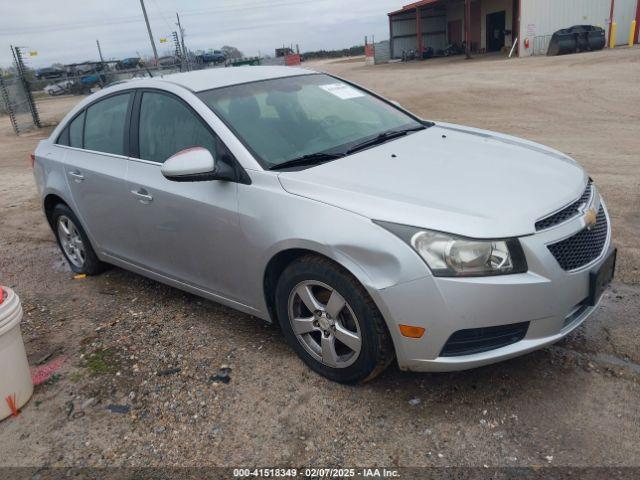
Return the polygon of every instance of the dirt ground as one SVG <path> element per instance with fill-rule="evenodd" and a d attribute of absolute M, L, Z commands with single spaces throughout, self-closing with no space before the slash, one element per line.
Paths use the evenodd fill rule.
<path fill-rule="evenodd" d="M 596 315 L 559 344 L 508 362 L 470 371 L 446 374 L 405 374 L 393 366 L 373 382 L 354 388 L 331 383 L 310 372 L 286 345 L 277 327 L 114 267 L 101 276 L 75 281 L 65 264 L 41 212 L 27 156 L 49 129 L 14 137 L 6 117 L 0 118 L 0 282 L 15 289 L 22 298 L 25 315 L 22 328 L 31 365 L 63 356 L 66 360 L 58 376 L 40 387 L 18 417 L 0 422 L 0 466 L 163 466 L 167 465 L 276 466 L 433 466 L 640 466 L 640 111 L 640 49 L 617 50 L 552 58 L 542 57 L 508 61 L 496 56 L 466 61 L 459 58 L 370 67 L 358 62 L 324 62 L 313 65 L 371 88 L 429 119 L 466 124 L 522 136 L 566 151 L 585 166 L 606 198 L 612 217 L 615 243 L 620 249 L 617 277 Z M 45 122 L 58 122 L 78 97 L 41 100 L 40 111 Z M 214 380 L 221 367 L 231 367 L 229 384 Z M 113 413 L 108 406 L 123 406 L 126 413 Z"/>

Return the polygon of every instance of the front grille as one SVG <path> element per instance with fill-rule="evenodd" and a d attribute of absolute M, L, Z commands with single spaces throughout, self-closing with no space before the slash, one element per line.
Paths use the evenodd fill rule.
<path fill-rule="evenodd" d="M 597 259 L 602 254 L 607 240 L 608 222 L 604 209 L 601 207 L 597 215 L 596 223 L 591 229 L 586 228 L 569 238 L 548 246 L 548 248 L 560 265 L 565 270 L 574 270 L 582 267 Z"/>
<path fill-rule="evenodd" d="M 503 347 L 517 342 L 523 339 L 527 332 L 529 326 L 529 322 L 523 322 L 521 323 L 489 327 L 460 330 L 451 335 L 441 352 L 440 356 L 445 357 L 461 356 L 479 353 Z"/>
<path fill-rule="evenodd" d="M 593 188 L 592 182 L 590 179 L 585 190 L 580 198 L 568 206 L 557 212 L 547 217 L 536 222 L 535 227 L 537 231 L 544 230 L 562 223 L 578 215 L 583 207 L 588 203 L 591 197 Z"/>

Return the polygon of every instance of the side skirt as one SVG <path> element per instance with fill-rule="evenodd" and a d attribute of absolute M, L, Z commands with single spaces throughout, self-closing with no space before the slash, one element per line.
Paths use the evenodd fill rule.
<path fill-rule="evenodd" d="M 103 257 L 105 262 L 122 268 L 159 282 L 176 288 L 213 301 L 250 315 L 257 317 L 270 323 L 273 323 L 267 312 L 262 312 L 257 309 L 195 286 L 157 273 L 140 266 L 114 256 L 110 255 L 105 252 L 101 252 L 101 257 Z"/>

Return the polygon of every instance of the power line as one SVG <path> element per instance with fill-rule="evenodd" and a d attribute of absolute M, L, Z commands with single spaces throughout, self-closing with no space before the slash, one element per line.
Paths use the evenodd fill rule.
<path fill-rule="evenodd" d="M 159 6 L 156 1 L 157 0 L 152 0 L 152 2 L 160 15 L 162 19 L 169 29 L 170 30 L 173 28 L 167 20 Z"/>
<path fill-rule="evenodd" d="M 25 34 L 43 33 L 47 33 L 59 31 L 81 29 L 93 29 L 109 26 L 120 25 L 139 22 L 139 16 L 125 16 L 121 17 L 115 17 L 111 19 L 95 18 L 81 21 L 49 26 L 36 26 L 23 29 L 6 29 L 0 30 L 0 36 L 9 36 Z M 187 11 L 181 13 L 182 16 L 199 16 L 208 13 L 228 13 L 269 8 L 304 5 L 305 4 L 326 2 L 328 0 L 302 0 L 298 1 L 287 1 L 272 3 L 267 3 L 263 2 L 250 4 L 246 4 L 242 7 L 212 8 Z"/>

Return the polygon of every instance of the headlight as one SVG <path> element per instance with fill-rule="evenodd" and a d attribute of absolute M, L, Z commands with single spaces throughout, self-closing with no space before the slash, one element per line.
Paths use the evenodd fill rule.
<path fill-rule="evenodd" d="M 523 251 L 518 239 L 491 240 L 479 240 L 466 238 L 454 235 L 386 222 L 375 221 L 375 223 L 385 228 L 407 242 L 422 258 L 427 264 L 435 276 L 481 276 L 522 273 L 527 271 L 527 266 Z"/>

